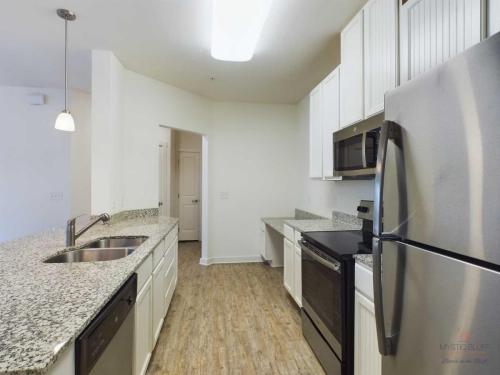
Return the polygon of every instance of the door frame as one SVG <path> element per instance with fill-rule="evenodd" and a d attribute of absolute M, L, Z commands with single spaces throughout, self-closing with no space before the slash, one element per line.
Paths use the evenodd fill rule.
<path fill-rule="evenodd" d="M 210 264 L 208 254 L 208 230 L 209 226 L 208 205 L 208 181 L 209 177 L 208 166 L 208 155 L 209 135 L 195 131 L 192 131 L 188 129 L 177 128 L 170 126 L 160 124 L 159 127 L 172 130 L 187 131 L 200 135 L 202 138 L 201 165 L 201 221 L 200 225 L 201 231 L 201 256 L 199 264 L 207 266 Z M 169 175 L 169 179 L 171 179 L 171 175 Z"/>

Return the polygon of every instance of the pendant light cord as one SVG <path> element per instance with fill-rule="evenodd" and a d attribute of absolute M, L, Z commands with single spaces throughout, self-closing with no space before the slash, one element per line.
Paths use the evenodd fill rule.
<path fill-rule="evenodd" d="M 65 20 L 65 57 L 64 61 L 65 69 L 65 110 L 67 113 L 67 92 L 68 88 L 67 69 L 67 58 L 68 38 L 68 22 L 69 21 Z"/>

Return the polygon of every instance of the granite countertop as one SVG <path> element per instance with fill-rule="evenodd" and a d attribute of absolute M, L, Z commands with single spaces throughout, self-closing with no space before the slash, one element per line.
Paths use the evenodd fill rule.
<path fill-rule="evenodd" d="M 125 218 L 107 225 L 97 224 L 77 241 L 77 245 L 82 244 L 92 239 L 105 236 L 146 235 L 150 238 L 136 249 L 133 254 L 119 260 L 90 263 L 45 264 L 43 260 L 64 250 L 64 229 L 60 228 L 5 243 L 0 245 L 0 273 L 1 277 L 0 292 L 1 301 L 0 308 L 0 373 L 21 374 L 34 374 L 45 373 L 64 350 L 68 347 L 105 305 L 113 295 L 138 267 L 146 257 L 177 223 L 177 219 L 154 216 L 148 217 Z"/>
<path fill-rule="evenodd" d="M 357 217 L 343 213 L 334 211 L 332 215 L 332 219 L 328 219 L 298 220 L 286 220 L 284 223 L 291 226 L 295 229 L 301 232 L 328 231 L 355 230 L 361 229 L 362 222 Z"/>
<path fill-rule="evenodd" d="M 361 229 L 362 221 L 355 216 L 335 211 L 332 214 L 332 219 L 328 219 L 312 214 L 305 212 L 307 211 L 296 210 L 296 214 L 294 218 L 279 217 L 273 218 L 262 218 L 263 222 L 284 236 L 284 224 L 288 225 L 301 232 L 330 231 L 355 230 Z M 372 254 L 362 254 L 354 256 L 356 260 L 371 269 L 373 268 Z"/>
<path fill-rule="evenodd" d="M 373 258 L 371 254 L 359 254 L 354 256 L 357 262 L 359 262 L 366 266 L 370 269 L 373 269 Z"/>
<path fill-rule="evenodd" d="M 301 232 L 326 231 L 355 230 L 359 230 L 361 227 L 361 220 L 354 216 L 339 212 L 333 212 L 332 219 L 329 219 L 300 210 L 296 210 L 295 217 L 267 217 L 260 219 L 266 224 L 279 233 L 284 237 L 284 224 L 288 225 Z"/>
<path fill-rule="evenodd" d="M 285 221 L 295 218 L 288 217 L 276 218 L 269 217 L 271 218 L 262 218 L 261 220 L 267 225 L 276 231 L 283 236 L 284 236 L 284 229 Z"/>

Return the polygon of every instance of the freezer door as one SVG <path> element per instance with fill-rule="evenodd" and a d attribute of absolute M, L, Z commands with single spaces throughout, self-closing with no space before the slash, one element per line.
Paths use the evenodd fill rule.
<path fill-rule="evenodd" d="M 500 231 L 497 226 L 500 221 L 500 201 L 497 197 L 500 189 L 500 35 L 497 34 L 439 67 L 388 93 L 385 104 L 385 119 L 397 123 L 401 128 L 403 173 L 397 173 L 398 161 L 389 147 L 387 154 L 383 199 L 383 232 L 394 234 L 404 239 L 451 251 L 500 265 Z M 404 187 L 404 199 L 400 202 L 397 188 Z M 396 181 L 402 175 L 405 181 Z"/>
<path fill-rule="evenodd" d="M 382 317 L 386 332 L 377 332 L 385 339 L 392 337 L 389 353 L 383 357 L 383 375 L 485 375 L 500 374 L 500 273 L 470 264 L 399 242 L 380 242 L 378 250 L 381 250 L 381 288 L 374 283 L 375 297 L 381 290 L 382 304 L 375 301 L 376 314 Z"/>

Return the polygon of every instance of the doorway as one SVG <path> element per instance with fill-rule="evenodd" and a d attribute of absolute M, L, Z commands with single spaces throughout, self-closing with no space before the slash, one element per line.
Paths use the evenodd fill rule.
<path fill-rule="evenodd" d="M 202 136 L 199 134 L 181 130 L 171 129 L 171 153 L 172 157 L 170 186 L 171 196 L 171 202 L 170 215 L 179 218 L 179 241 L 201 241 L 202 203 Z"/>
<path fill-rule="evenodd" d="M 159 177 L 160 181 L 159 188 L 159 200 L 164 203 L 159 205 L 160 211 L 167 216 L 179 218 L 179 241 L 187 242 L 191 241 L 194 248 L 201 249 L 200 260 L 200 265 L 208 265 L 208 141 L 208 135 L 182 130 L 161 125 L 163 142 L 160 148 Z"/>

